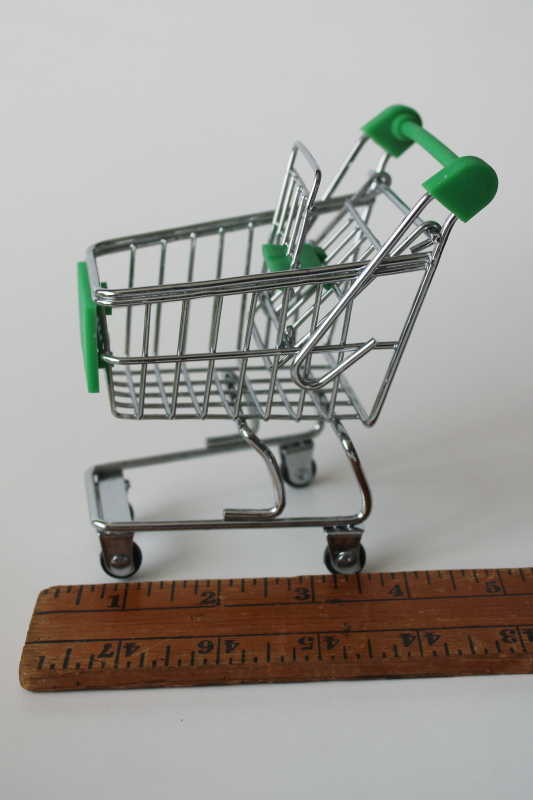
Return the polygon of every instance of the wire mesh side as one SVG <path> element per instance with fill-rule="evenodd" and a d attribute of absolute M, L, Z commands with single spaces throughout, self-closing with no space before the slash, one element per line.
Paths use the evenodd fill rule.
<path fill-rule="evenodd" d="M 317 163 L 304 145 L 300 142 L 296 142 L 292 150 L 284 178 L 277 206 L 274 214 L 270 239 L 271 243 L 285 246 L 287 254 L 291 261 L 291 269 L 297 266 L 301 249 L 310 221 L 310 217 L 321 180 L 321 173 Z M 295 166 L 298 156 L 312 171 L 312 181 L 309 189 L 300 173 Z"/>
<path fill-rule="evenodd" d="M 313 206 L 321 175 L 315 162 L 307 161 L 316 170 L 309 190 L 295 166 L 296 155 L 307 152 L 300 144 L 292 151 L 276 212 L 201 225 L 156 236 L 133 237 L 99 246 L 99 262 L 109 255 L 124 256 L 128 290 L 144 289 L 139 300 L 114 309 L 112 317 L 100 316 L 100 344 L 107 370 L 113 412 L 119 417 L 132 419 L 239 418 L 310 420 L 340 418 L 369 420 L 373 412 L 368 413 L 341 366 L 364 343 L 353 339 L 353 300 L 348 301 L 319 344 L 307 354 L 301 374 L 317 380 L 334 370 L 339 372 L 319 395 L 291 381 L 291 365 L 297 355 L 335 308 L 343 302 L 358 279 L 354 271 L 347 277 L 318 282 L 296 280 L 283 288 L 212 294 L 202 299 L 192 293 L 188 299 L 161 302 L 157 287 L 195 285 L 205 279 L 216 284 L 230 276 L 253 276 L 261 272 L 261 243 L 269 240 L 287 246 L 296 278 L 299 254 L 307 229 L 310 242 L 326 250 L 325 265 L 335 270 L 360 265 L 359 272 L 379 253 L 391 230 L 382 230 L 378 212 L 384 204 L 406 216 L 411 209 L 392 191 L 390 177 L 378 168 L 355 194 Z M 376 339 L 374 350 L 391 350 L 390 364 L 378 393 L 381 404 L 405 343 L 431 280 L 435 254 L 441 245 L 441 228 L 437 223 L 416 218 L 411 228 L 395 242 L 388 255 L 397 258 L 411 254 L 421 256 L 402 271 L 422 270 L 421 283 L 401 333 L 397 338 Z M 120 337 L 124 343 L 124 357 L 112 355 Z M 174 255 L 178 244 L 183 250 L 179 264 Z M 372 277 L 389 274 L 385 268 Z"/>

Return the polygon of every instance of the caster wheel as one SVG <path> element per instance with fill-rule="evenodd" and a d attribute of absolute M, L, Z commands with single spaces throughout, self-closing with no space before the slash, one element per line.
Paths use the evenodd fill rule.
<path fill-rule="evenodd" d="M 285 483 L 290 485 L 296 488 L 303 488 L 308 486 L 311 484 L 315 477 L 317 469 L 316 464 L 314 460 L 311 461 L 311 475 L 308 479 L 303 482 L 296 483 L 290 479 L 288 473 L 284 459 L 283 461 L 282 459 L 280 468 L 283 479 Z"/>
<path fill-rule="evenodd" d="M 328 546 L 324 553 L 324 563 L 328 570 L 333 574 L 345 574 L 347 573 L 342 573 L 333 566 L 330 552 Z M 356 574 L 361 572 L 365 565 L 366 561 L 366 552 L 363 546 L 364 545 L 360 545 L 359 552 L 359 563 L 357 566 L 350 574 Z"/>
<path fill-rule="evenodd" d="M 130 573 L 127 575 L 120 576 L 120 579 L 126 579 L 132 577 L 139 569 L 142 563 L 142 551 L 135 541 L 133 543 L 133 567 Z M 118 576 L 106 568 L 102 552 L 100 555 L 100 560 L 101 566 L 105 573 L 117 580 Z"/>

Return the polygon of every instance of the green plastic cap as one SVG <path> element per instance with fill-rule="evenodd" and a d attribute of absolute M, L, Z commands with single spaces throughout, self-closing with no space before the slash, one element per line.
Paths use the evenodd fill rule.
<path fill-rule="evenodd" d="M 284 271 L 290 269 L 291 260 L 287 253 L 286 245 L 268 244 L 262 245 L 262 253 L 268 268 L 272 272 Z M 300 266 L 304 269 L 314 268 L 322 265 L 327 257 L 326 252 L 318 246 L 305 243 L 302 247 L 300 254 Z"/>
<path fill-rule="evenodd" d="M 81 343 L 88 389 L 89 393 L 99 393 L 99 358 L 97 332 L 97 304 L 93 301 L 88 274 L 86 262 L 78 262 L 78 291 L 80 326 Z"/>
<path fill-rule="evenodd" d="M 287 253 L 286 245 L 268 244 L 262 245 L 262 253 L 268 268 L 272 272 L 286 271 L 290 269 L 291 260 Z M 309 243 L 304 243 L 300 253 L 300 266 L 304 269 L 311 269 L 323 265 L 327 258 L 327 252 L 320 247 Z M 331 284 L 324 284 L 326 290 L 331 289 Z"/>
<path fill-rule="evenodd" d="M 364 126 L 362 130 L 389 154 L 398 158 L 415 141 L 442 164 L 443 168 L 424 183 L 423 188 L 446 208 L 465 223 L 491 202 L 498 190 L 498 178 L 492 167 L 482 160 L 473 156 L 459 157 L 451 150 L 422 126 L 422 120 L 416 111 L 406 106 L 395 105 L 388 108 Z"/>
<path fill-rule="evenodd" d="M 401 123 L 408 121 L 414 122 L 421 126 L 423 121 L 420 116 L 414 109 L 401 105 L 393 105 L 386 109 L 364 126 L 361 129 L 380 146 L 392 156 L 398 157 L 412 145 L 413 141 L 404 136 L 401 132 Z"/>
<path fill-rule="evenodd" d="M 458 158 L 449 165 L 445 167 L 423 183 L 423 188 L 463 222 L 467 222 L 493 200 L 498 188 L 498 178 L 493 168 L 483 160 L 474 156 L 466 156 Z"/>

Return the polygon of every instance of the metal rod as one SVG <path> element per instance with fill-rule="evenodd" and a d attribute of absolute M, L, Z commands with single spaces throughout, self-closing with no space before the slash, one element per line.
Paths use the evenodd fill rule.
<path fill-rule="evenodd" d="M 306 381 L 299 373 L 300 367 L 308 355 L 325 334 L 333 322 L 366 286 L 385 257 L 419 216 L 420 212 L 434 199 L 427 192 L 415 205 L 359 276 L 352 286 L 339 301 L 333 310 L 325 317 L 294 360 L 291 372 L 294 381 L 299 386 L 310 390 L 321 388 L 339 372 L 337 368 L 321 379 L 319 383 Z M 348 358 L 344 363 L 345 369 L 376 345 L 375 339 L 370 339 L 365 346 Z"/>
<path fill-rule="evenodd" d="M 243 418 L 238 418 L 237 423 L 237 428 L 242 437 L 262 458 L 267 467 L 274 489 L 275 499 L 274 504 L 271 508 L 257 510 L 245 509 L 225 509 L 223 513 L 224 520 L 262 520 L 273 519 L 281 514 L 285 507 L 286 502 L 285 497 L 284 483 L 279 466 L 272 452 L 264 442 L 252 431 Z"/>
<path fill-rule="evenodd" d="M 202 418 L 202 410 L 198 402 L 196 394 L 190 377 L 189 372 L 185 364 L 182 365 L 182 371 L 186 386 L 193 405 L 195 409 L 198 418 Z"/>
<path fill-rule="evenodd" d="M 156 380 L 164 407 L 167 418 L 171 418 L 171 410 L 168 401 L 164 384 L 158 364 L 154 364 L 153 367 Z"/>
<path fill-rule="evenodd" d="M 361 524 L 371 512 L 372 502 L 370 490 L 356 450 L 351 439 L 340 420 L 334 419 L 330 424 L 341 445 L 348 460 L 361 494 L 361 507 L 359 512 L 353 515 L 329 517 L 321 516 L 282 518 L 278 516 L 272 517 L 247 517 L 218 520 L 152 521 L 107 522 L 93 517 L 92 524 L 103 535 L 119 535 L 126 531 L 160 531 L 237 528 L 296 527 L 325 527 Z M 126 461 L 102 465 L 87 471 L 86 484 L 88 490 L 91 510 L 98 508 L 98 476 L 119 470 L 176 461 L 236 449 L 239 445 L 229 443 L 219 447 Z M 270 444 L 280 440 L 268 440 L 260 443 L 265 449 Z M 273 456 L 272 469 L 277 464 Z"/>
<path fill-rule="evenodd" d="M 215 297 L 212 318 L 212 322 L 210 344 L 210 353 L 215 354 L 216 350 L 219 331 L 223 300 L 222 296 Z M 207 369 L 206 380 L 201 418 L 204 419 L 207 417 L 209 409 L 209 402 L 212 383 L 213 371 L 215 364 L 215 360 L 210 360 Z"/>
<path fill-rule="evenodd" d="M 280 215 L 277 221 L 277 227 L 276 236 L 280 244 L 285 244 L 286 236 L 287 235 L 286 228 L 284 224 L 288 207 L 292 200 L 292 196 L 296 189 L 296 184 L 293 178 L 292 170 L 287 176 L 287 188 L 283 204 Z"/>
<path fill-rule="evenodd" d="M 160 302 L 156 307 L 156 319 L 154 335 L 154 341 L 153 350 L 154 354 L 158 354 L 161 316 L 162 305 Z M 161 250 L 159 272 L 158 285 L 162 285 L 164 282 L 165 260 L 166 256 L 166 240 L 161 240 Z"/>
<path fill-rule="evenodd" d="M 222 273 L 223 258 L 224 246 L 224 228 L 221 227 L 219 230 L 219 244 L 216 275 L 216 281 L 220 280 Z"/>
<path fill-rule="evenodd" d="M 150 332 L 151 304 L 146 304 L 145 311 L 142 350 L 142 354 L 145 359 L 148 355 Z M 146 382 L 146 378 L 148 363 L 146 362 L 141 365 L 141 371 L 139 389 L 139 401 L 138 418 L 142 419 L 144 409 Z"/>
<path fill-rule="evenodd" d="M 248 316 L 247 326 L 244 343 L 243 344 L 243 351 L 248 352 L 250 347 L 251 337 L 253 332 L 255 311 L 258 298 L 258 294 L 254 293 L 251 297 L 250 302 L 250 308 Z M 243 392 L 248 359 L 243 357 L 241 364 L 235 402 L 235 418 L 239 415 L 242 395 Z M 242 296 L 244 301 L 246 296 Z"/>
<path fill-rule="evenodd" d="M 367 135 L 363 134 L 351 149 L 335 176 L 324 192 L 321 198 L 322 201 L 327 200 L 333 193 L 342 180 L 346 173 L 368 139 Z"/>
<path fill-rule="evenodd" d="M 443 250 L 457 217 L 452 214 L 446 220 L 442 228 L 438 245 L 433 255 L 431 264 L 422 280 L 406 321 L 393 356 L 369 417 L 364 423 L 366 427 L 372 427 L 378 418 L 404 351 L 437 267 Z"/>
<path fill-rule="evenodd" d="M 187 279 L 187 283 L 191 283 L 193 279 L 194 268 L 196 248 L 197 237 L 196 233 L 190 233 L 190 242 L 189 259 Z"/>
<path fill-rule="evenodd" d="M 178 342 L 177 353 L 178 356 L 182 355 L 185 349 L 186 343 L 187 326 L 189 309 L 189 301 L 184 301 L 182 304 Z M 176 410 L 179 388 L 181 368 L 182 362 L 177 360 L 175 368 L 171 404 L 171 416 L 174 417 L 176 413 Z"/>
<path fill-rule="evenodd" d="M 311 276 L 308 270 L 297 270 L 221 279 L 181 283 L 113 290 L 98 288 L 95 293 L 98 304 L 104 306 L 143 305 L 147 302 L 155 303 L 214 296 L 238 294 L 254 291 L 269 291 L 317 283 L 337 282 L 356 277 L 365 270 L 369 262 L 359 261 L 342 265 L 331 265 L 313 268 Z M 426 268 L 427 257 L 423 254 L 383 259 L 376 274 L 381 275 L 413 271 Z"/>
<path fill-rule="evenodd" d="M 133 288 L 134 282 L 135 258 L 136 250 L 136 246 L 132 244 L 130 247 L 130 261 L 129 268 L 128 287 L 129 289 Z M 125 354 L 129 356 L 130 350 L 131 320 L 132 309 L 129 305 L 127 309 L 126 329 L 125 350 Z"/>
<path fill-rule="evenodd" d="M 254 229 L 253 224 L 250 223 L 248 227 L 248 237 L 246 253 L 244 275 L 248 276 L 250 272 L 251 262 L 251 258 L 253 243 Z M 241 298 L 241 302 L 237 341 L 237 350 L 241 349 L 246 301 L 246 296 L 244 293 Z"/>
<path fill-rule="evenodd" d="M 328 422 L 333 418 L 336 400 L 338 391 L 340 374 L 333 379 L 330 391 L 331 391 L 330 402 L 327 415 Z M 348 334 L 349 327 L 353 306 L 353 302 L 346 307 L 340 339 L 340 344 L 345 345 Z M 343 352 L 339 352 L 337 359 L 337 367 L 342 364 L 344 357 Z"/>
<path fill-rule="evenodd" d="M 345 201 L 345 205 L 348 210 L 357 223 L 358 227 L 376 250 L 377 252 L 381 247 L 379 240 L 374 235 L 362 217 L 349 201 Z"/>
<path fill-rule="evenodd" d="M 177 355 L 157 356 L 157 363 L 164 364 L 172 364 L 180 362 L 197 361 L 209 361 L 221 359 L 240 359 L 244 357 L 274 357 L 281 354 L 277 348 L 253 349 L 245 356 L 242 351 L 223 351 Z M 154 357 L 119 357 L 104 355 L 101 359 L 106 363 L 117 365 L 138 365 L 154 363 Z M 359 342 L 343 345 L 333 344 L 316 346 L 313 350 L 317 353 L 326 352 L 348 351 L 360 347 L 365 343 Z M 376 342 L 375 349 L 390 349 L 396 347 L 396 342 L 391 341 Z M 293 347 L 288 347 L 282 351 L 292 356 L 301 352 L 301 344 Z"/>
<path fill-rule="evenodd" d="M 134 383 L 131 373 L 131 368 L 127 364 L 125 367 L 125 374 L 130 397 L 135 417 L 139 419 L 139 408 L 136 395 Z"/>
<path fill-rule="evenodd" d="M 291 208 L 291 214 L 289 219 L 288 228 L 289 238 L 287 246 L 287 254 L 292 257 L 294 245 L 295 245 L 302 215 L 303 208 L 307 198 L 303 190 L 299 186 L 295 198 L 296 201 L 293 208 Z M 291 257 L 291 267 L 294 262 Z"/>

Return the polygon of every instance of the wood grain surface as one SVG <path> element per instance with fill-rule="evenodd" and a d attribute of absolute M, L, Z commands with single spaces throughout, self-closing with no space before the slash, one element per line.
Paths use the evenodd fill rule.
<path fill-rule="evenodd" d="M 533 568 L 385 573 L 364 573 L 355 576 L 325 575 L 284 578 L 145 582 L 51 587 L 39 594 L 20 662 L 20 683 L 27 690 L 42 691 L 106 688 L 125 688 L 402 677 L 428 677 L 532 672 L 533 668 Z"/>

